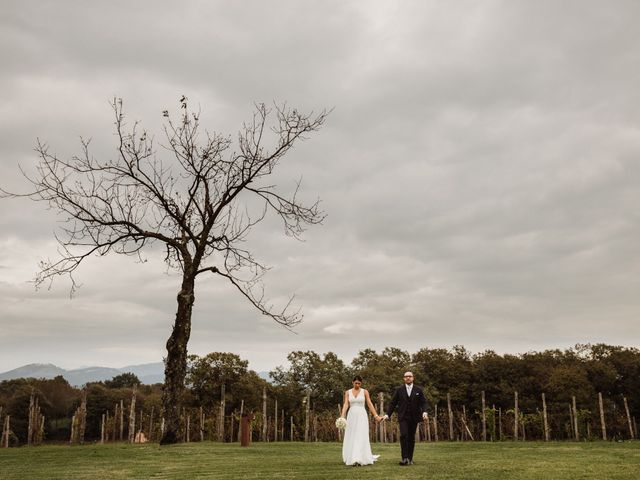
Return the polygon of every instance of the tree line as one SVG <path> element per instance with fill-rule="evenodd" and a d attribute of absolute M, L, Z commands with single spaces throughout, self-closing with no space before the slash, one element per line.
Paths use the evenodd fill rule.
<path fill-rule="evenodd" d="M 254 412 L 254 439 L 337 440 L 339 435 L 332 426 L 345 390 L 350 388 L 353 375 L 361 375 L 378 408 L 388 401 L 395 387 L 401 383 L 403 371 L 412 370 L 429 401 L 429 413 L 434 423 L 423 426 L 421 435 L 430 439 L 440 431 L 440 439 L 477 439 L 482 435 L 494 440 L 515 439 L 544 439 L 541 394 L 545 395 L 545 411 L 553 439 L 600 438 L 600 422 L 606 418 L 608 438 L 633 438 L 635 420 L 640 412 L 640 352 L 637 348 L 596 344 L 579 344 L 572 348 L 513 354 L 499 354 L 491 350 L 473 354 L 462 346 L 450 348 L 423 348 L 413 353 L 392 346 L 379 351 L 364 349 L 348 364 L 332 352 L 296 351 L 288 353 L 287 363 L 270 372 L 268 381 L 249 368 L 248 362 L 234 353 L 215 352 L 202 356 L 189 355 L 185 388 L 180 401 L 182 439 L 236 440 L 241 412 Z M 17 379 L 0 382 L 0 426 L 10 417 L 10 432 L 4 440 L 11 445 L 26 444 L 30 437 L 29 424 L 34 403 L 43 419 L 42 440 L 48 442 L 68 442 L 72 436 L 74 412 L 82 412 L 84 441 L 125 440 L 131 436 L 130 429 L 142 431 L 153 441 L 159 440 L 163 426 L 162 384 L 140 385 L 136 376 L 128 373 L 103 382 L 90 383 L 81 388 L 72 387 L 62 376 L 51 379 Z M 372 427 L 372 437 L 394 440 L 392 423 L 385 434 Z"/>

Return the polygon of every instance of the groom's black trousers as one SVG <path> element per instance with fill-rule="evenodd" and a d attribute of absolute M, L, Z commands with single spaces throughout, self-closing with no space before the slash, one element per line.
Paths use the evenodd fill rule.
<path fill-rule="evenodd" d="M 401 450 L 402 458 L 412 460 L 415 446 L 415 434 L 418 423 L 411 419 L 404 419 L 399 421 Z"/>

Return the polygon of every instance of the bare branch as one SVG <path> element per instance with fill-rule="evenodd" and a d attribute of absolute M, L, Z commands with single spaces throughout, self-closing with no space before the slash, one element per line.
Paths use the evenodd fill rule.
<path fill-rule="evenodd" d="M 262 290 L 260 295 L 255 295 L 253 289 L 255 282 L 243 282 L 231 275 L 220 271 L 217 267 L 209 267 L 201 270 L 198 273 L 209 271 L 224 277 L 228 279 L 231 284 L 258 310 L 264 315 L 269 317 L 288 329 L 291 329 L 302 321 L 303 317 L 299 309 L 289 314 L 288 311 L 295 297 L 293 295 L 282 310 L 275 312 L 273 306 L 265 304 L 264 293 Z"/>
<path fill-rule="evenodd" d="M 140 256 L 144 248 L 155 242 L 163 243 L 166 267 L 182 270 L 186 285 L 200 273 L 211 271 L 228 278 L 261 313 L 289 328 L 301 320 L 299 313 L 290 314 L 285 310 L 273 312 L 261 290 L 261 278 L 267 270 L 243 245 L 253 227 L 271 213 L 281 217 L 286 234 L 299 239 L 307 226 L 321 223 L 324 217 L 318 201 L 308 206 L 299 201 L 300 181 L 292 195 L 283 195 L 274 185 L 264 184 L 264 179 L 274 171 L 280 161 L 294 146 L 323 125 L 328 112 L 306 115 L 284 105 L 275 105 L 271 108 L 257 103 L 251 121 L 244 124 L 237 137 L 236 151 L 232 151 L 231 137 L 202 131 L 200 111 L 191 112 L 185 96 L 180 99 L 180 115 L 174 120 L 168 110 L 163 111 L 165 135 L 157 151 L 153 137 L 137 122 L 126 124 L 122 99 L 111 100 L 117 144 L 114 158 L 103 160 L 95 158 L 91 152 L 91 141 L 80 138 L 80 153 L 69 158 L 62 158 L 50 152 L 48 145 L 38 139 L 35 149 L 40 159 L 33 174 L 22 173 L 32 186 L 31 192 L 15 194 L 0 188 L 0 197 L 24 197 L 43 202 L 60 215 L 63 221 L 56 238 L 60 247 L 58 260 L 43 261 L 35 281 L 38 286 L 62 274 L 72 278 L 72 292 L 77 285 L 72 277 L 81 263 L 91 256 L 112 253 Z M 241 193 L 253 195 L 262 202 L 260 211 L 251 211 L 242 201 Z M 202 267 L 207 257 L 214 257 L 221 269 Z"/>

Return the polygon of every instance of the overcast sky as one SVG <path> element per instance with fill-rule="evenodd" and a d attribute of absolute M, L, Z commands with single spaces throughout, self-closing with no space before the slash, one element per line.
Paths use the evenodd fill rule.
<path fill-rule="evenodd" d="M 261 315 L 219 279 L 204 279 L 198 284 L 189 352 L 234 351 L 260 371 L 286 363 L 286 353 L 296 350 L 334 351 L 349 363 L 360 349 L 394 346 L 413 352 L 423 347 L 447 347 L 461 343 L 474 353 L 487 349 L 514 353 L 593 342 L 638 346 L 640 342 L 640 87 L 640 2 L 634 1 L 261 1 L 48 1 L 0 0 L 0 184 L 17 192 L 28 189 L 17 167 L 32 168 L 38 160 L 33 148 L 40 137 L 58 154 L 67 157 L 80 151 L 79 136 L 92 138 L 96 156 L 116 157 L 110 98 L 123 97 L 127 116 L 159 134 L 163 109 L 176 111 L 181 94 L 202 110 L 202 123 L 210 130 L 233 135 L 251 115 L 254 102 L 285 102 L 304 111 L 333 109 L 324 128 L 285 157 L 275 179 L 285 192 L 301 177 L 305 197 L 321 199 L 326 222 L 307 231 L 303 243 L 284 236 L 280 225 L 271 218 L 254 231 L 250 244 L 256 257 L 273 268 L 265 278 L 266 292 L 275 305 L 282 305 L 291 293 L 306 316 L 294 335 Z M 139 264 L 129 257 L 90 258 L 77 273 L 83 288 L 70 300 L 68 280 L 61 278 L 50 288 L 36 291 L 32 283 L 39 259 L 56 256 L 54 234 L 59 218 L 43 205 L 24 200 L 0 200 L 0 372 L 37 361 L 69 368 L 91 365 L 114 366 L 161 361 L 173 321 L 180 276 L 165 269 L 159 252 L 149 251 L 147 263 Z"/>

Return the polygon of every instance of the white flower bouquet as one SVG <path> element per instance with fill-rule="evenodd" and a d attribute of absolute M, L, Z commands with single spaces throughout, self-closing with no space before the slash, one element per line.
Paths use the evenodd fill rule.
<path fill-rule="evenodd" d="M 340 417 L 336 420 L 335 425 L 339 430 L 343 430 L 345 429 L 347 425 L 347 421 L 345 418 L 341 417 Z"/>

